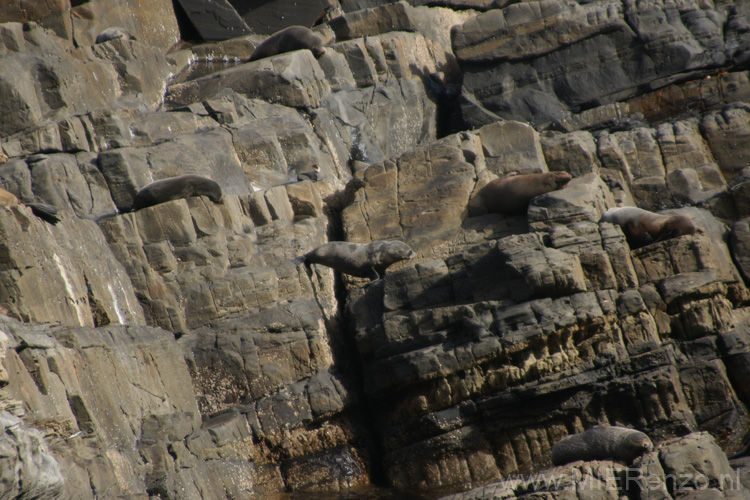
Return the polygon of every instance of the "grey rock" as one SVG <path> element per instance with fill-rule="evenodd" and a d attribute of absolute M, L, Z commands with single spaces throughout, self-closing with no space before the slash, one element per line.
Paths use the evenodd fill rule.
<path fill-rule="evenodd" d="M 556 225 L 582 221 L 597 222 L 606 209 L 615 204 L 608 187 L 597 174 L 592 173 L 571 180 L 565 188 L 536 197 L 530 202 L 528 212 L 529 228 L 538 231 Z"/>
<path fill-rule="evenodd" d="M 734 476 L 733 471 L 726 456 L 709 433 L 695 433 L 681 438 L 675 438 L 660 445 L 658 449 L 659 457 L 664 467 L 664 471 L 667 475 L 681 480 L 680 489 L 698 489 L 703 487 L 707 484 L 714 487 L 724 487 L 723 483 Z"/>
<path fill-rule="evenodd" d="M 111 64 L 117 75 L 117 82 L 123 103 L 128 104 L 135 108 L 152 110 L 156 109 L 162 104 L 164 87 L 170 78 L 173 67 L 161 51 L 138 41 L 124 38 L 118 38 L 106 44 L 97 44 L 91 48 L 93 57 Z"/>
<path fill-rule="evenodd" d="M 477 131 L 482 143 L 482 150 L 488 170 L 500 176 L 516 171 L 520 174 L 534 173 L 547 171 L 548 167 L 539 134 L 530 126 L 521 122 L 507 121 L 499 121 L 499 122 L 484 126 Z"/>
<path fill-rule="evenodd" d="M 383 5 L 369 9 L 361 10 L 332 19 L 330 24 L 336 35 L 337 40 L 346 40 L 380 34 L 389 31 L 417 31 L 415 17 L 415 9 L 406 2 L 400 1 L 394 3 Z"/>
<path fill-rule="evenodd" d="M 497 248 L 505 262 L 511 282 L 512 297 L 519 302 L 533 297 L 556 296 L 586 291 L 586 287 L 580 262 L 577 257 L 545 246 L 537 234 L 531 234 L 522 236 L 512 236 L 499 240 Z"/>
<path fill-rule="evenodd" d="M 745 219 L 740 221 L 735 222 L 732 226 L 730 240 L 731 245 L 730 248 L 735 262 L 743 278 L 747 283 L 750 278 L 750 220 Z"/>
<path fill-rule="evenodd" d="M 696 4 L 689 5 L 679 14 L 670 7 L 652 3 L 623 5 L 613 2 L 580 5 L 552 2 L 515 3 L 501 9 L 490 10 L 455 27 L 452 32 L 453 49 L 464 70 L 464 87 L 470 93 L 481 96 L 481 106 L 505 119 L 523 120 L 539 125 L 566 119 L 568 115 L 596 105 L 607 104 L 637 94 L 657 81 L 663 84 L 680 79 L 679 74 L 717 64 L 723 64 L 726 58 L 722 29 L 724 16 L 714 12 L 707 14 Z M 634 44 L 642 44 L 644 51 L 629 50 Z M 601 66 L 590 61 L 602 61 Z"/>
<path fill-rule="evenodd" d="M 254 0 L 228 0 L 252 30 L 256 33 L 270 35 L 289 26 L 298 25 L 311 27 L 330 9 L 336 4 L 329 0 L 308 0 L 293 2 L 282 0 L 275 0 L 271 2 L 265 2 Z"/>
<path fill-rule="evenodd" d="M 703 117 L 701 123 L 701 130 L 716 161 L 726 179 L 730 182 L 747 164 L 741 155 L 733 154 L 733 151 L 742 150 L 748 138 L 747 117 L 749 113 L 743 106 L 726 107 L 721 112 L 709 113 Z"/>
<path fill-rule="evenodd" d="M 42 221 L 33 216 L 27 207 L 18 206 L 0 211 L 0 222 L 6 235 L 15 242 L 6 255 L 7 262 L 25 269 L 23 274 L 13 272 L 13 268 L 3 271 L 2 306 L 13 316 L 27 320 L 68 325 L 88 326 L 112 324 L 143 323 L 142 311 L 123 268 L 113 255 L 97 226 L 91 221 L 63 217 L 63 221 L 51 229 Z M 28 251 L 28 248 L 38 248 L 40 253 Z"/>
<path fill-rule="evenodd" d="M 551 133 L 541 136 L 541 143 L 548 168 L 553 171 L 566 171 L 575 177 L 579 177 L 591 173 L 598 173 L 600 165 L 597 155 L 597 148 L 593 136 L 589 133 L 581 131 L 564 134 Z"/>
<path fill-rule="evenodd" d="M 89 2 L 71 6 L 70 12 L 72 21 L 73 33 L 73 38 L 79 46 L 92 45 L 99 34 L 106 29 L 113 26 L 121 27 L 142 43 L 158 47 L 163 50 L 170 48 L 180 37 L 180 33 L 173 3 L 168 0 L 157 0 L 153 2 L 144 3 L 133 0 L 118 1 L 114 0 L 105 0 L 93 3 Z"/>
<path fill-rule="evenodd" d="M 208 3 L 191 0 L 178 0 L 175 9 L 176 18 L 181 22 L 181 35 L 183 39 L 192 40 L 223 40 L 240 36 L 250 33 L 250 29 L 228 0 L 219 0 Z"/>
<path fill-rule="evenodd" d="M 292 107 L 318 107 L 322 99 L 330 94 L 330 87 L 320 66 L 310 51 L 304 50 L 282 54 L 244 64 L 184 83 L 172 85 L 167 89 L 166 104 L 172 108 L 182 107 L 198 101 L 216 97 L 221 90 L 230 88 L 236 92 L 251 98 L 257 97 Z"/>

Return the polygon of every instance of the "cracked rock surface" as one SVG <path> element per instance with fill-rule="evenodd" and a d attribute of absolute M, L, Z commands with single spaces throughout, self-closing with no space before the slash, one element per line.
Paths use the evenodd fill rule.
<path fill-rule="evenodd" d="M 284 499 L 289 494 L 345 494 L 383 485 L 428 499 L 675 500 L 746 499 L 750 359 L 750 228 L 750 80 L 747 73 L 750 2 L 580 1 L 304 1 L 293 17 L 327 40 L 323 57 L 304 49 L 246 63 L 268 32 L 259 21 L 293 8 L 290 1 L 220 3 L 244 34 L 224 40 L 228 28 L 197 7 L 188 26 L 175 1 L 3 1 L 0 14 L 0 184 L 21 202 L 0 207 L 0 413 L 3 498 Z M 329 241 L 363 242 L 404 240 L 418 257 L 392 265 L 382 279 L 370 282 L 293 260 Z M 599 460 L 552 467 L 549 449 L 563 437 L 603 424 L 635 428 L 648 434 L 656 448 L 629 464 Z M 480 188 L 498 176 L 565 170 L 574 177 L 565 188 L 533 198 L 525 214 L 509 216 L 478 210 L 471 204 Z M 600 221 L 603 212 L 622 205 L 691 218 L 697 232 L 631 249 L 621 227 Z M 130 211 L 137 191 L 149 183 L 185 174 L 207 177 L 221 185 L 222 203 L 196 195 Z M 54 226 L 35 216 L 27 203 L 55 204 L 62 220 Z M 99 32 L 116 25 L 133 36 L 94 44 Z M 317 164 L 317 178 L 298 181 Z"/>

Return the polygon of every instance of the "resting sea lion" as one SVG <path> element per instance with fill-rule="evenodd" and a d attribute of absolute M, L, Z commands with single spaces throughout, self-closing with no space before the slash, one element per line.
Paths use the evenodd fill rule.
<path fill-rule="evenodd" d="M 58 223 L 61 219 L 57 215 L 59 212 L 59 208 L 53 205 L 41 203 L 21 203 L 19 199 L 12 193 L 4 189 L 0 188 L 0 205 L 8 207 L 13 207 L 22 204 L 30 208 L 33 214 L 45 221 L 54 225 Z"/>
<path fill-rule="evenodd" d="M 530 200 L 537 196 L 563 188 L 572 178 L 568 172 L 547 172 L 545 173 L 512 175 L 493 180 L 479 190 L 477 194 L 478 200 L 490 213 L 509 214 L 519 214 L 526 213 Z"/>
<path fill-rule="evenodd" d="M 317 58 L 321 57 L 325 52 L 323 45 L 323 40 L 311 30 L 302 26 L 290 26 L 273 34 L 257 46 L 248 61 L 253 61 L 282 53 L 304 49 L 308 49 L 312 51 L 313 55 Z"/>
<path fill-rule="evenodd" d="M 309 180 L 314 182 L 318 180 L 320 176 L 321 168 L 316 164 L 312 164 L 312 166 L 306 167 L 302 167 L 296 170 L 296 176 L 298 181 Z"/>
<path fill-rule="evenodd" d="M 636 248 L 660 241 L 677 237 L 683 235 L 691 235 L 695 233 L 696 229 L 693 223 L 687 216 L 679 215 L 663 215 L 654 213 L 635 207 L 618 207 L 609 209 L 602 216 L 600 221 L 619 225 L 623 231 L 631 248 Z"/>
<path fill-rule="evenodd" d="M 585 461 L 610 459 L 619 461 L 629 465 L 635 458 L 653 449 L 653 444 L 647 435 L 639 431 L 623 427 L 609 426 L 595 426 L 581 433 L 564 438 L 552 447 L 551 458 L 554 465 L 560 465 L 579 460 Z"/>
<path fill-rule="evenodd" d="M 126 40 L 133 40 L 137 39 L 124 29 L 117 27 L 109 27 L 101 32 L 96 38 L 95 43 L 97 44 L 116 39 L 122 38 Z"/>
<path fill-rule="evenodd" d="M 417 255 L 406 243 L 396 240 L 384 241 L 380 240 L 365 244 L 336 241 L 324 244 L 294 260 L 295 265 L 304 262 L 308 266 L 312 264 L 318 264 L 326 266 L 343 273 L 359 277 L 368 277 L 372 280 L 380 279 L 384 275 L 386 268 L 395 263 L 404 260 L 413 258 Z"/>
<path fill-rule="evenodd" d="M 215 203 L 222 203 L 222 189 L 218 183 L 208 178 L 192 174 L 187 174 L 153 182 L 140 189 L 136 194 L 131 210 L 133 211 L 174 200 L 196 196 L 207 196 Z"/>

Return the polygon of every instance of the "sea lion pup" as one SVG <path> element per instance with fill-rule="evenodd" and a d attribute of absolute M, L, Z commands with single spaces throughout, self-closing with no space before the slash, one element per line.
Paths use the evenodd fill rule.
<path fill-rule="evenodd" d="M 546 172 L 544 173 L 511 175 L 491 181 L 478 191 L 477 196 L 488 212 L 511 215 L 526 213 L 529 203 L 534 197 L 563 188 L 572 178 L 568 172 Z"/>
<path fill-rule="evenodd" d="M 137 39 L 124 29 L 117 27 L 109 27 L 102 31 L 96 38 L 95 43 L 98 44 L 108 41 L 117 39 L 122 38 L 126 40 L 135 40 Z"/>
<path fill-rule="evenodd" d="M 282 53 L 305 49 L 311 50 L 314 56 L 318 58 L 324 54 L 325 50 L 322 38 L 308 28 L 301 26 L 290 26 L 273 34 L 257 46 L 251 55 L 248 61 L 253 61 Z"/>
<path fill-rule="evenodd" d="M 637 430 L 621 427 L 602 425 L 604 426 L 595 426 L 581 433 L 566 437 L 553 446 L 551 450 L 551 457 L 553 465 L 560 465 L 579 460 L 589 461 L 610 459 L 622 462 L 628 465 L 637 457 L 653 449 L 653 444 L 647 435 Z"/>
<path fill-rule="evenodd" d="M 395 240 L 380 240 L 365 244 L 337 241 L 327 243 L 320 246 L 304 255 L 294 259 L 295 266 L 303 261 L 307 267 L 311 264 L 318 264 L 330 267 L 337 271 L 358 277 L 368 277 L 373 281 L 381 278 L 389 266 L 400 261 L 414 258 L 416 254 L 406 243 Z"/>
<path fill-rule="evenodd" d="M 221 203 L 223 195 L 220 185 L 216 182 L 208 178 L 193 174 L 187 174 L 153 182 L 140 189 L 136 194 L 131 210 L 133 211 L 174 200 L 196 196 L 207 196 L 215 203 Z"/>
<path fill-rule="evenodd" d="M 58 216 L 59 208 L 53 205 L 42 203 L 21 203 L 19 199 L 12 193 L 4 189 L 0 188 L 0 205 L 11 207 L 22 204 L 30 208 L 33 214 L 43 220 L 51 224 L 55 225 L 61 220 Z"/>
<path fill-rule="evenodd" d="M 618 207 L 609 209 L 602 216 L 599 222 L 609 222 L 620 226 L 631 248 L 638 248 L 652 243 L 685 235 L 691 235 L 695 233 L 696 229 L 692 221 L 685 215 L 664 215 L 651 212 L 635 207 Z"/>

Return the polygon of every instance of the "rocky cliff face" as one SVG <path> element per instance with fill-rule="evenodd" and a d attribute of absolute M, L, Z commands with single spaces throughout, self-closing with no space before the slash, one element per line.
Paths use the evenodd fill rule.
<path fill-rule="evenodd" d="M 318 60 L 307 49 L 244 63 L 266 34 L 254 25 L 250 3 L 215 2 L 253 34 L 237 37 L 215 35 L 228 27 L 184 1 L 0 2 L 0 184 L 22 203 L 0 207 L 0 422 L 4 427 L 0 496 L 12 498 L 275 498 L 287 491 L 336 491 L 380 483 L 431 495 L 482 487 L 452 498 L 561 497 L 570 480 L 623 474 L 623 464 L 598 462 L 555 469 L 556 487 L 497 480 L 550 467 L 549 448 L 562 438 L 599 423 L 639 428 L 658 446 L 636 465 L 662 482 L 660 487 L 629 492 L 642 499 L 706 495 L 698 485 L 683 491 L 668 482 L 669 475 L 697 469 L 711 481 L 711 496 L 748 496 L 746 489 L 723 487 L 715 479 L 731 470 L 727 457 L 747 447 L 750 358 L 749 260 L 750 156 L 750 29 L 745 2 L 565 2 L 561 1 L 309 2 L 299 12 L 328 43 Z M 295 265 L 293 259 L 330 240 L 366 241 L 403 239 L 419 254 L 373 282 L 341 275 L 326 267 Z M 477 212 L 469 202 L 484 183 L 505 174 L 566 171 L 575 177 L 566 188 L 533 199 L 526 214 L 510 216 Z M 631 250 L 620 227 L 599 221 L 605 210 L 620 205 L 687 215 L 699 231 Z M 201 195 L 129 212 L 137 191 L 152 181 L 193 173 L 218 181 L 224 194 L 222 204 Z M 33 215 L 28 202 L 52 203 L 61 209 L 55 226 Z M 134 35 L 94 44 L 98 33 L 112 25 Z M 288 182 L 314 163 L 321 167 L 317 181 Z M 613 496 L 608 488 L 578 495 Z M 292 9 L 291 3 L 277 0 L 274 9 Z"/>

